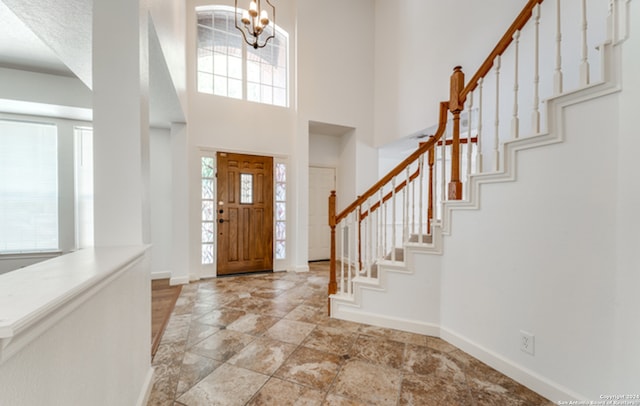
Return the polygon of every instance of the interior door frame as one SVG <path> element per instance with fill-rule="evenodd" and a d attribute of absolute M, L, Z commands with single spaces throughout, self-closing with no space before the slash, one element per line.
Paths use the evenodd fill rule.
<path fill-rule="evenodd" d="M 273 271 L 276 272 L 286 271 L 290 266 L 291 250 L 291 228 L 290 213 L 292 213 L 291 203 L 292 199 L 292 171 L 289 157 L 285 155 L 267 154 L 253 151 L 229 149 L 223 149 L 200 147 L 197 150 L 197 158 L 191 162 L 196 161 L 194 171 L 197 175 L 197 179 L 200 179 L 201 173 L 200 161 L 202 157 L 211 157 L 214 161 L 214 168 L 216 172 L 218 167 L 217 154 L 221 152 L 272 157 L 274 166 L 274 186 L 275 184 L 275 165 L 278 163 L 285 163 L 287 170 L 287 176 L 286 180 L 287 196 L 286 211 L 287 209 L 286 248 L 286 258 L 277 260 L 275 250 L 275 222 L 276 220 L 275 209 L 272 217 L 274 222 Z M 218 277 L 217 266 L 217 240 L 213 245 L 213 249 L 214 259 L 212 264 L 202 264 L 201 257 L 201 219 L 202 201 L 199 181 L 194 193 L 195 198 L 194 211 L 194 216 L 190 217 L 195 225 L 193 234 L 195 242 L 193 252 L 198 265 L 198 276 L 192 280 Z M 214 235 L 218 236 L 218 223 L 214 220 Z M 214 186 L 213 195 L 217 197 L 217 182 L 214 182 Z M 273 195 L 275 208 L 275 189 Z"/>
<path fill-rule="evenodd" d="M 311 168 L 332 169 L 334 172 L 334 189 L 337 193 L 338 183 L 338 167 L 333 165 L 317 164 L 313 164 L 309 163 L 308 168 L 309 168 L 308 173 L 308 178 L 311 171 Z M 309 186 L 307 190 L 308 196 L 308 198 L 311 199 L 310 190 Z M 327 202 L 327 207 L 328 205 L 328 200 L 329 196 L 328 195 L 326 196 Z M 309 248 L 310 247 L 307 247 L 307 253 Z M 309 209 L 307 215 L 309 215 Z M 327 226 L 328 224 L 328 218 L 327 220 Z"/>

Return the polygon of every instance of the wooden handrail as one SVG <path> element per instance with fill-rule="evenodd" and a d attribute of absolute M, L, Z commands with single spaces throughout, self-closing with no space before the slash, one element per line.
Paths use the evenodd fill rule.
<path fill-rule="evenodd" d="M 350 213 L 360 206 L 368 199 L 376 193 L 381 188 L 402 172 L 409 165 L 416 161 L 420 156 L 428 151 L 444 134 L 446 129 L 449 101 L 442 101 L 440 105 L 439 125 L 434 136 L 427 141 L 423 143 L 409 156 L 395 167 L 385 176 L 377 182 L 362 195 L 338 214 L 335 216 L 335 224 L 337 224 L 342 220 Z"/>
<path fill-rule="evenodd" d="M 376 203 L 371 206 L 368 210 L 364 211 L 360 210 L 360 221 L 364 220 L 370 213 L 375 211 L 381 206 L 381 202 L 377 201 Z M 399 193 L 407 184 L 407 180 L 405 180 L 395 187 L 395 194 Z M 387 193 L 382 199 L 382 204 L 389 200 L 393 197 L 394 191 Z M 409 182 L 415 180 L 420 174 L 420 169 L 418 168 L 409 178 Z"/>
<path fill-rule="evenodd" d="M 492 67 L 495 59 L 498 55 L 502 55 L 513 40 L 513 37 L 516 31 L 521 30 L 531 17 L 534 7 L 545 0 L 529 0 L 528 2 L 520 13 L 516 18 L 481 66 L 464 88 L 460 95 L 460 99 L 463 104 L 467 96 L 471 92 L 477 87 L 479 79 L 485 77 Z"/>
<path fill-rule="evenodd" d="M 376 210 L 381 206 L 379 201 L 374 204 L 368 209 L 360 212 L 360 221 L 364 220 L 368 216 L 370 212 L 374 212 Z M 472 137 L 471 139 L 465 138 L 460 139 L 460 144 L 477 143 L 478 139 L 477 137 Z M 405 180 L 395 187 L 395 192 L 396 194 L 403 190 L 407 185 L 407 181 Z M 448 146 L 452 145 L 453 141 L 454 140 L 449 139 L 445 140 L 441 140 L 434 145 L 440 146 L 444 145 Z M 420 167 L 414 173 L 409 176 L 409 182 L 411 182 L 420 176 Z M 382 199 L 382 203 L 383 203 L 391 199 L 393 195 L 393 192 L 388 192 Z M 420 143 L 421 145 L 425 143 Z"/>
<path fill-rule="evenodd" d="M 496 58 L 504 53 L 513 40 L 515 33 L 523 28 L 530 19 L 536 6 L 540 4 L 545 0 L 529 0 L 483 63 L 468 83 L 464 85 L 464 76 L 461 67 L 456 67 L 450 81 L 451 88 L 449 101 L 440 102 L 438 128 L 434 135 L 429 137 L 428 141 L 420 144 L 416 150 L 353 202 L 338 214 L 336 214 L 336 195 L 334 190 L 329 198 L 329 224 L 331 231 L 331 249 L 329 295 L 337 293 L 336 266 L 336 238 L 335 231 L 336 225 L 346 218 L 351 212 L 358 210 L 360 220 L 369 214 L 361 211 L 361 206 L 409 166 L 424 154 L 428 152 L 429 178 L 429 196 L 427 220 L 427 229 L 430 230 L 434 204 L 433 197 L 433 167 L 435 159 L 435 146 L 442 145 L 452 145 L 452 164 L 451 181 L 449 185 L 449 200 L 459 200 L 462 196 L 462 185 L 459 179 L 459 163 L 456 158 L 459 154 L 459 144 L 467 142 L 477 142 L 477 137 L 470 140 L 461 138 L 459 132 L 460 115 L 463 110 L 467 96 L 477 88 L 480 79 L 485 77 L 493 66 Z M 382 202 L 378 202 L 369 208 L 368 212 L 376 209 L 396 192 L 403 189 L 412 180 L 419 175 L 420 169 L 382 198 Z M 446 130 L 449 111 L 453 116 L 453 140 L 441 140 Z M 331 314 L 329 297 L 329 314 Z"/>

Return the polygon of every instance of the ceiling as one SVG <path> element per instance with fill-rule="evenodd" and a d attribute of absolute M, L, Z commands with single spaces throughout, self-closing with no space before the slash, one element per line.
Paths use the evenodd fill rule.
<path fill-rule="evenodd" d="M 74 78 L 81 80 L 88 88 L 92 88 L 91 49 L 91 8 L 87 6 L 85 0 L 64 1 L 67 9 L 54 11 L 61 15 L 43 16 L 42 8 L 37 10 L 37 2 L 26 2 L 22 0 L 0 0 L 0 67 Z M 151 126 L 168 128 L 172 122 L 184 122 L 185 119 L 154 28 L 152 23 L 149 32 L 149 118 Z M 0 110 L 8 113 L 41 115 L 90 121 L 92 116 L 91 109 L 81 109 L 64 106 L 54 106 L 0 99 Z M 71 26 L 62 20 L 73 18 L 76 23 Z M 19 18 L 16 13 L 25 16 L 25 20 L 29 25 Z M 63 61 L 72 64 L 72 70 Z M 70 45 L 70 37 L 74 38 L 74 43 Z M 12 5 L 12 10 L 7 4 Z"/>
<path fill-rule="evenodd" d="M 71 77 L 75 76 L 63 62 L 56 56 L 54 52 L 39 39 L 6 5 L 0 1 L 0 35 L 0 67 L 31 71 Z"/>

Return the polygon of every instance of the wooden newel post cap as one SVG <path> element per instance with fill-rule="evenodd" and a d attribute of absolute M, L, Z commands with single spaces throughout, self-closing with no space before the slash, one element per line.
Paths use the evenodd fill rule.
<path fill-rule="evenodd" d="M 450 94 L 449 109 L 452 113 L 455 112 L 461 112 L 464 108 L 464 101 L 461 97 L 461 94 L 464 89 L 464 82 L 465 80 L 463 71 L 461 66 L 456 66 L 450 80 Z"/>

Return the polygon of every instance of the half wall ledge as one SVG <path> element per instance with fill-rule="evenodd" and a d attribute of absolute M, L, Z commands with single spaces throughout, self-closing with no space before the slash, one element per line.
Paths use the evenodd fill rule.
<path fill-rule="evenodd" d="M 148 260 L 145 260 L 149 245 L 91 248 L 78 251 L 7 273 L 0 275 L 0 366 L 32 341 L 60 322 L 63 318 L 106 287 L 109 283 L 128 270 L 137 266 L 148 266 Z"/>

